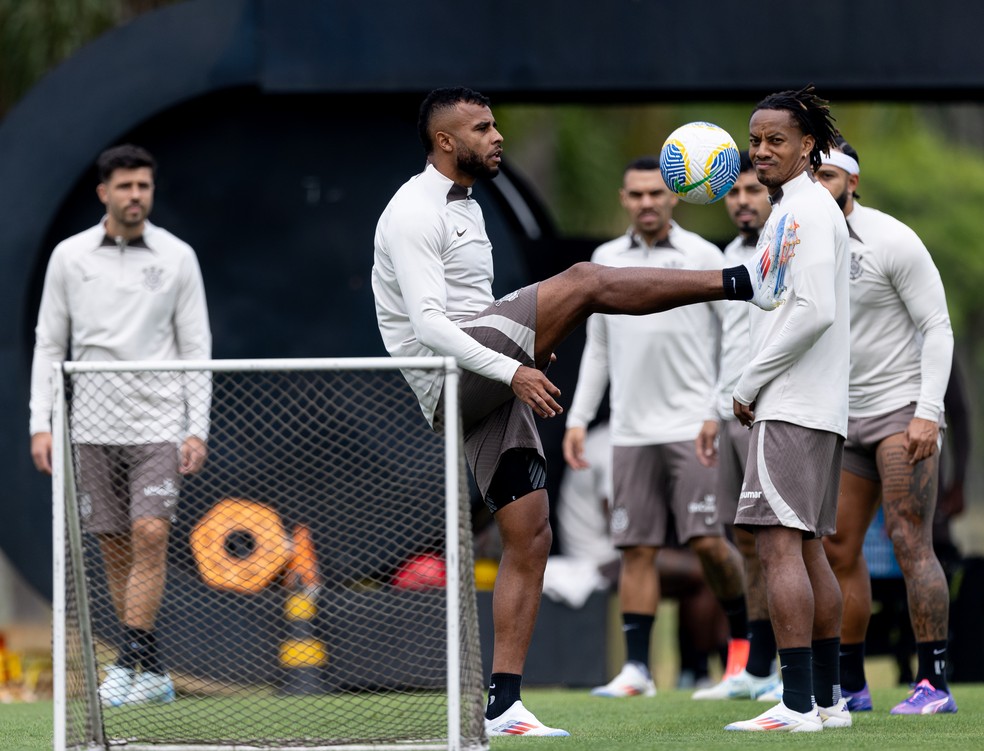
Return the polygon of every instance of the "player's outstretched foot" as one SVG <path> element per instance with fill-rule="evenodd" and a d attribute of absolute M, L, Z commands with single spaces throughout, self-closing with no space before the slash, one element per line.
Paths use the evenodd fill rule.
<path fill-rule="evenodd" d="M 858 691 L 850 691 L 842 688 L 842 695 L 847 701 L 848 709 L 852 712 L 872 711 L 873 705 L 868 685 L 866 682 L 862 689 Z"/>
<path fill-rule="evenodd" d="M 902 702 L 891 709 L 890 714 L 897 715 L 951 713 L 957 712 L 957 705 L 952 695 L 948 692 L 934 688 L 927 679 L 923 679 L 914 688 L 911 694 Z"/>
<path fill-rule="evenodd" d="M 824 727 L 817 707 L 804 714 L 790 709 L 781 702 L 775 706 L 751 720 L 735 722 L 726 726 L 724 730 L 735 731 L 754 731 L 811 732 L 821 731 Z"/>
<path fill-rule="evenodd" d="M 783 304 L 786 289 L 785 280 L 788 265 L 794 255 L 795 246 L 798 242 L 795 223 L 791 215 L 786 215 L 780 220 L 775 236 L 761 255 L 748 260 L 745 264 L 749 274 L 753 292 L 751 303 L 765 310 L 772 310 Z"/>
<path fill-rule="evenodd" d="M 696 691 L 691 697 L 696 700 L 737 699 L 757 699 L 765 693 L 774 691 L 780 683 L 778 672 L 765 677 L 754 676 L 744 670 L 735 675 L 723 678 L 717 685 Z"/>
<path fill-rule="evenodd" d="M 827 707 L 818 706 L 817 708 L 821 718 L 822 724 L 825 729 L 852 727 L 852 720 L 847 700 L 844 697 L 833 706 Z"/>
<path fill-rule="evenodd" d="M 105 707 L 117 707 L 126 703 L 134 678 L 134 672 L 130 669 L 114 665 L 110 665 L 105 668 L 105 676 L 98 690 L 101 703 Z"/>
<path fill-rule="evenodd" d="M 145 671 L 135 676 L 126 701 L 127 704 L 154 703 L 169 703 L 175 701 L 175 691 L 173 681 L 169 675 Z"/>
<path fill-rule="evenodd" d="M 533 737 L 544 736 L 570 736 L 566 730 L 548 727 L 539 722 L 533 714 L 525 708 L 521 701 L 516 701 L 500 716 L 491 720 L 485 718 L 485 728 L 487 736 L 491 737 L 514 736 L 529 736 Z"/>
<path fill-rule="evenodd" d="M 590 693 L 594 696 L 613 698 L 621 698 L 635 696 L 642 696 L 651 697 L 656 695 L 656 688 L 649 671 L 644 665 L 631 661 L 625 664 L 619 674 L 614 677 L 608 684 L 592 689 Z"/>

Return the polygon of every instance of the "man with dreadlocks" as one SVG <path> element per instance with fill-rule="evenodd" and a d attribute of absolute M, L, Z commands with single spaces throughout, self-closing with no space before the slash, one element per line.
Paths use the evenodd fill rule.
<path fill-rule="evenodd" d="M 751 357 L 733 392 L 735 416 L 753 432 L 734 524 L 753 532 L 767 588 L 770 615 L 777 643 L 784 690 L 780 703 L 752 720 L 731 723 L 726 730 L 808 732 L 851 725 L 851 718 L 839 686 L 839 640 L 843 605 L 840 590 L 822 547 L 821 538 L 834 532 L 843 442 L 847 430 L 849 358 L 849 234 L 843 215 L 828 191 L 812 177 L 823 153 L 833 148 L 836 133 L 826 101 L 817 97 L 811 85 L 800 90 L 774 93 L 756 105 L 750 118 L 749 155 L 758 178 L 769 192 L 773 210 L 761 233 L 758 247 L 780 247 L 780 259 L 797 258 L 786 271 L 787 303 L 771 319 L 751 313 L 750 317 Z"/>

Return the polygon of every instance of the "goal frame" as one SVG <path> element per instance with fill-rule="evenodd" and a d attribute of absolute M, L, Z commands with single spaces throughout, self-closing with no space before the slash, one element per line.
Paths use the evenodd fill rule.
<path fill-rule="evenodd" d="M 88 596 L 82 559 L 82 531 L 79 519 L 71 448 L 65 376 L 74 374 L 157 370 L 177 372 L 360 370 L 430 369 L 443 371 L 446 382 L 441 396 L 445 415 L 459 415 L 459 368 L 454 357 L 427 357 L 259 358 L 253 359 L 92 362 L 67 361 L 53 364 L 52 459 L 53 599 L 52 658 L 53 665 L 54 751 L 93 751 L 110 748 L 103 734 L 102 709 L 97 693 L 97 665 L 92 643 Z M 445 532 L 447 640 L 447 743 L 360 744 L 317 746 L 281 746 L 285 751 L 302 748 L 306 751 L 385 751 L 399 749 L 467 751 L 488 749 L 488 740 L 477 744 L 462 738 L 461 633 L 461 597 L 459 513 L 461 432 L 458 419 L 443 420 L 445 468 Z M 67 746 L 67 601 L 69 585 L 73 587 L 79 614 L 86 684 L 88 714 L 93 736 L 82 746 Z M 275 751 L 277 747 L 242 744 L 125 744 L 127 751 Z M 66 581 L 66 552 L 70 546 L 76 558 L 71 584 Z"/>

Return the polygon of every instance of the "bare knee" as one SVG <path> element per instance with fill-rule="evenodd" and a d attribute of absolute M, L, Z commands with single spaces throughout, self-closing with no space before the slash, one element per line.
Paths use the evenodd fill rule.
<path fill-rule="evenodd" d="M 709 566 L 717 568 L 723 567 L 732 561 L 732 556 L 737 554 L 736 549 L 722 537 L 701 536 L 688 541 L 688 546 L 696 553 L 705 569 Z"/>
<path fill-rule="evenodd" d="M 513 563 L 520 565 L 527 564 L 539 567 L 544 565 L 551 549 L 553 538 L 546 503 L 541 504 L 532 498 L 528 497 L 513 502 L 498 511 L 496 517 L 503 543 L 503 556 L 514 557 Z"/>
<path fill-rule="evenodd" d="M 857 568 L 862 559 L 862 546 L 855 544 L 853 540 L 836 535 L 824 537 L 822 542 L 824 551 L 832 570 L 839 576 L 850 573 Z"/>
<path fill-rule="evenodd" d="M 133 553 L 134 557 L 145 559 L 160 557 L 166 553 L 169 538 L 170 526 L 165 520 L 155 519 L 139 519 L 134 522 L 131 536 Z"/>
<path fill-rule="evenodd" d="M 583 260 L 572 265 L 561 274 L 567 293 L 578 302 L 579 306 L 583 306 L 591 312 L 596 312 L 597 305 L 604 280 L 605 267 L 599 264 Z"/>

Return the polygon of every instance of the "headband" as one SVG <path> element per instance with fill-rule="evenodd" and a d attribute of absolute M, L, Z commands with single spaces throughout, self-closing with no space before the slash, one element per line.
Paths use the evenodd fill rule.
<path fill-rule="evenodd" d="M 829 164 L 841 168 L 851 175 L 859 175 L 860 169 L 858 161 L 852 157 L 840 151 L 831 151 L 830 153 L 821 153 L 821 160 L 823 164 Z"/>

